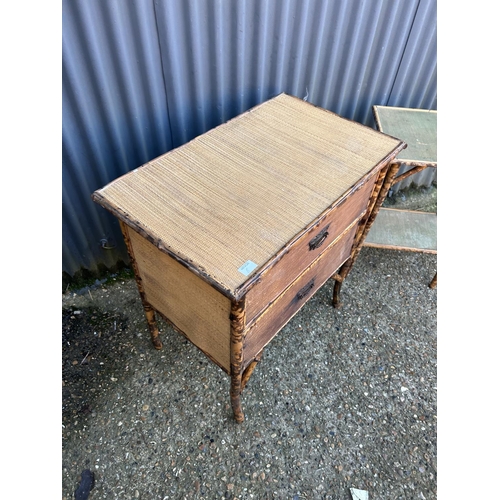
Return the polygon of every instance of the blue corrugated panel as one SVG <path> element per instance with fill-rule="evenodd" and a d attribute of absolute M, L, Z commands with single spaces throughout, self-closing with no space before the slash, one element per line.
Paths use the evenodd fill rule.
<path fill-rule="evenodd" d="M 384 0 L 367 2 L 346 0 L 328 1 L 281 1 L 269 2 L 231 1 L 201 2 L 197 0 L 175 0 L 157 5 L 158 24 L 174 143 L 180 145 L 220 123 L 281 92 L 286 92 L 359 122 L 372 125 L 371 105 L 376 101 L 387 101 L 400 67 L 409 33 L 413 24 L 419 1 L 396 2 Z"/>
<path fill-rule="evenodd" d="M 409 36 L 399 70 L 390 95 L 387 105 L 421 109 L 437 110 L 437 11 L 436 0 L 432 1 L 421 1 Z M 428 168 L 423 171 L 414 175 L 395 185 L 392 191 L 395 193 L 401 189 L 409 186 L 413 183 L 419 186 L 430 186 L 437 178 L 437 170 L 433 168 Z M 410 167 L 402 167 L 399 173 L 407 171 Z"/>
<path fill-rule="evenodd" d="M 93 190 L 164 152 L 176 147 L 281 92 L 297 96 L 351 119 L 373 126 L 372 104 L 387 104 L 434 108 L 436 95 L 435 0 L 355 0 L 151 0 L 64 0 L 63 9 L 63 269 L 71 275 L 81 268 L 95 270 L 99 263 L 108 266 L 127 259 L 117 221 L 89 199 Z M 115 249 L 107 250 L 102 247 L 115 245 Z"/>
<path fill-rule="evenodd" d="M 94 271 L 99 263 L 109 266 L 126 257 L 117 221 L 90 200 L 91 193 L 108 182 L 171 148 L 171 135 L 161 63 L 159 42 L 156 34 L 154 8 L 150 1 L 134 1 L 66 0 L 63 5 L 63 269 L 71 275 L 81 267 Z M 116 250 L 107 250 L 102 247 L 115 246 Z"/>

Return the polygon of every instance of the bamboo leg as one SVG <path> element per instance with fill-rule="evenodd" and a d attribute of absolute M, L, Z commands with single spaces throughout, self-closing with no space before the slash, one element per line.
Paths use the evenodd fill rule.
<path fill-rule="evenodd" d="M 119 220 L 122 232 L 129 255 L 139 293 L 143 306 L 152 342 L 155 349 L 160 350 L 162 347 L 162 343 L 159 337 L 159 331 L 157 325 L 154 308 L 148 303 L 145 297 L 144 289 L 136 261 L 134 255 L 126 224 Z"/>
<path fill-rule="evenodd" d="M 241 386 L 241 390 L 243 390 L 244 389 L 254 370 L 257 365 L 260 361 L 263 353 L 263 351 L 260 351 L 254 359 L 245 370 L 243 373 L 242 377 Z"/>
<path fill-rule="evenodd" d="M 335 283 L 333 293 L 332 304 L 334 308 L 341 308 L 340 295 L 340 290 L 343 282 L 352 268 L 358 256 L 368 232 L 372 225 L 379 210 L 387 195 L 397 173 L 400 167 L 399 163 L 392 163 L 382 169 L 373 189 L 367 212 L 358 227 L 350 257 L 338 271 L 338 277 L 335 277 Z"/>
<path fill-rule="evenodd" d="M 368 212 L 368 216 L 366 222 L 356 236 L 356 241 L 354 249 L 350 259 L 350 263 L 349 272 L 358 256 L 364 241 L 369 231 L 372 226 L 379 211 L 388 194 L 389 190 L 393 184 L 394 179 L 400 167 L 399 163 L 394 163 L 389 165 L 386 173 L 382 180 L 377 180 L 377 184 L 378 190 L 375 201 L 371 202 L 372 206 Z M 379 183 L 379 182 L 381 182 L 381 187 Z"/>
<path fill-rule="evenodd" d="M 340 301 L 340 291 L 342 283 L 343 280 L 340 280 L 336 279 L 334 285 L 333 295 L 332 300 L 332 304 L 334 308 L 338 309 L 342 307 L 342 303 Z"/>
<path fill-rule="evenodd" d="M 436 272 L 429 286 L 431 289 L 435 289 L 437 286 L 437 272 Z"/>
<path fill-rule="evenodd" d="M 241 406 L 242 378 L 242 370 L 241 372 L 243 353 L 243 333 L 245 325 L 245 298 L 240 301 L 232 303 L 230 319 L 231 327 L 230 361 L 231 375 L 230 398 L 235 420 L 239 423 L 243 422 L 244 416 Z"/>
<path fill-rule="evenodd" d="M 163 346 L 161 341 L 159 337 L 159 332 L 156 321 L 155 312 L 153 308 L 148 304 L 143 304 L 144 310 L 150 333 L 151 340 L 155 349 L 160 350 Z"/>

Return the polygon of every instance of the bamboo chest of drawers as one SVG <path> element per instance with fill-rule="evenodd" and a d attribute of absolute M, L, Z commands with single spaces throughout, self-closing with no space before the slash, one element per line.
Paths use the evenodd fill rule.
<path fill-rule="evenodd" d="M 230 394 L 235 420 L 243 422 L 240 395 L 266 345 L 331 276 L 341 283 L 351 266 L 369 224 L 383 195 L 384 176 L 392 159 L 407 145 L 403 142 L 286 94 L 280 95 L 213 129 L 178 148 L 174 149 L 117 179 L 93 194 L 93 199 L 119 219 L 132 264 L 154 347 L 161 348 L 155 314 L 159 315 L 185 336 L 231 377 Z"/>

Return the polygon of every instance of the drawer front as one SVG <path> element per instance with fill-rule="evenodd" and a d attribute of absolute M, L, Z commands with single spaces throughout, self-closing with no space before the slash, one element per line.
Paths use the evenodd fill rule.
<path fill-rule="evenodd" d="M 255 321 L 250 327 L 245 336 L 243 359 L 245 367 L 259 352 L 300 309 L 308 300 L 343 263 L 348 259 L 357 227 L 356 223 L 342 238 L 332 245 L 277 299 Z"/>
<path fill-rule="evenodd" d="M 270 268 L 263 273 L 261 280 L 246 293 L 247 319 L 249 321 L 254 318 L 310 265 L 338 236 L 342 234 L 349 225 L 363 213 L 366 208 L 377 176 L 372 175 L 360 188 L 349 196 L 339 205 L 334 208 L 325 216 L 323 220 L 298 239 L 286 254 Z"/>

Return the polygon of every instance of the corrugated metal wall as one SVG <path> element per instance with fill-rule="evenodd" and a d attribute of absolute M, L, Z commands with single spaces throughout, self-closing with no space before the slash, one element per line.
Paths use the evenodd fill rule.
<path fill-rule="evenodd" d="M 91 192 L 117 177 L 281 92 L 292 94 L 351 119 L 373 126 L 371 107 L 375 103 L 436 110 L 436 0 L 217 0 L 63 0 L 63 270 L 71 276 L 80 269 L 97 270 L 99 265 L 109 267 L 127 258 L 117 220 L 90 200 Z M 429 185 L 435 177 L 434 170 L 413 176 L 421 184 Z"/>

